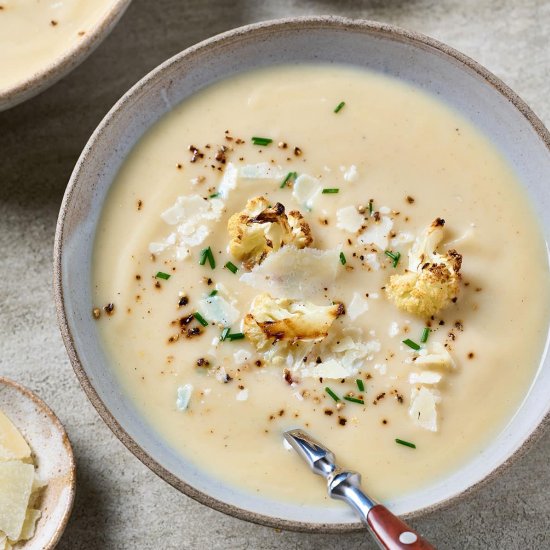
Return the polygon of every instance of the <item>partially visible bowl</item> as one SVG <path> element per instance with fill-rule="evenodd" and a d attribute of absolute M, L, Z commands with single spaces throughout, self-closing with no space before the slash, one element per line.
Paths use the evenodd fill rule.
<path fill-rule="evenodd" d="M 302 506 L 277 502 L 259 494 L 249 494 L 227 486 L 169 447 L 144 421 L 118 381 L 102 348 L 92 314 L 91 264 L 94 237 L 105 198 L 118 170 L 133 147 L 146 131 L 174 106 L 208 85 L 242 71 L 283 63 L 339 63 L 368 68 L 400 78 L 440 98 L 489 136 L 507 159 L 524 185 L 542 225 L 545 238 L 550 241 L 550 194 L 547 183 L 550 178 L 550 135 L 541 122 L 519 97 L 491 73 L 464 55 L 428 37 L 379 23 L 331 17 L 309 17 L 261 23 L 230 31 L 189 48 L 158 67 L 132 88 L 113 108 L 95 131 L 80 157 L 67 188 L 58 222 L 55 247 L 55 294 L 60 327 L 74 369 L 91 401 L 105 421 L 126 446 L 151 469 L 179 490 L 209 506 L 244 519 L 280 528 L 317 532 L 347 531 L 361 527 L 351 512 L 343 509 Z M 547 389 L 550 385 L 550 359 L 546 356 L 524 401 L 503 431 L 469 462 L 442 481 L 388 503 L 394 512 L 409 516 L 430 511 L 468 493 L 481 482 L 497 475 L 513 456 L 518 456 L 550 420 Z"/>
<path fill-rule="evenodd" d="M 43 91 L 74 69 L 103 41 L 119 20 L 132 0 L 112 0 L 112 5 L 106 10 L 101 19 L 97 20 L 81 39 L 74 45 L 66 49 L 62 55 L 54 58 L 46 65 L 9 87 L 0 89 L 0 111 L 8 109 L 29 99 Z"/>
<path fill-rule="evenodd" d="M 62 535 L 69 519 L 74 500 L 76 480 L 76 467 L 70 442 L 64 428 L 54 413 L 38 396 L 28 389 L 9 379 L 0 377 L 0 410 L 5 413 L 20 432 L 30 446 L 38 478 L 46 484 L 41 496 L 39 508 L 42 514 L 36 525 L 36 532 L 29 541 L 18 543 L 17 548 L 23 550 L 50 550 L 54 548 Z"/>

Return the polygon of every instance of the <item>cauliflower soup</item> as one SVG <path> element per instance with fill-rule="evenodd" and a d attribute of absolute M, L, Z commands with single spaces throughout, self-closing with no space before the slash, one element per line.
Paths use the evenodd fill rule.
<path fill-rule="evenodd" d="M 243 74 L 206 88 L 171 111 L 142 138 L 125 161 L 106 200 L 95 241 L 93 312 L 105 349 L 122 384 L 146 419 L 172 447 L 224 482 L 282 500 L 307 504 L 327 502 L 323 480 L 306 472 L 300 460 L 282 443 L 282 431 L 301 426 L 335 451 L 342 465 L 361 472 L 368 493 L 385 500 L 441 481 L 485 447 L 509 421 L 525 395 L 538 366 L 548 328 L 548 263 L 545 245 L 527 198 L 503 157 L 469 122 L 434 98 L 402 82 L 377 74 L 342 66 L 279 66 Z"/>
<path fill-rule="evenodd" d="M 100 21 L 114 4 L 114 0 L 0 0 L 0 93 L 22 84 L 33 76 L 46 70 L 59 58 L 77 46 L 91 29 Z"/>

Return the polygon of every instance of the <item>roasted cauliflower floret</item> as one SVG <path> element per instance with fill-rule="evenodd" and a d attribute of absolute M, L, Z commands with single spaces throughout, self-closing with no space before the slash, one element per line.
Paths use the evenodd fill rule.
<path fill-rule="evenodd" d="M 249 269 L 258 264 L 271 252 L 277 251 L 283 246 L 291 243 L 298 248 L 304 248 L 310 245 L 313 241 L 310 228 L 299 211 L 285 212 L 285 208 L 280 202 L 271 207 L 265 197 L 257 197 L 248 201 L 244 210 L 231 216 L 228 222 L 228 230 L 230 238 L 229 249 L 232 255 Z"/>
<path fill-rule="evenodd" d="M 319 342 L 326 337 L 331 326 L 336 319 L 344 313 L 344 306 L 340 302 L 329 306 L 318 306 L 311 303 L 288 299 L 275 299 L 267 293 L 257 295 L 252 304 L 250 311 L 244 318 L 244 335 L 261 351 L 266 350 L 272 345 L 280 342 L 284 344 L 295 344 L 299 342 Z"/>
<path fill-rule="evenodd" d="M 409 252 L 409 266 L 405 273 L 392 276 L 386 286 L 386 294 L 400 309 L 422 317 L 430 317 L 448 306 L 458 297 L 462 256 L 455 250 L 449 250 L 445 256 L 435 252 L 443 237 L 443 228 L 445 221 L 438 217 L 414 243 Z"/>

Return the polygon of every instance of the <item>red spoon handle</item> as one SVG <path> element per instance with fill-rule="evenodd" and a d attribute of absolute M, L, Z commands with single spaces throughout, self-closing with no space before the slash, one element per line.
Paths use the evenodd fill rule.
<path fill-rule="evenodd" d="M 383 549 L 392 550 L 437 550 L 430 544 L 406 524 L 382 505 L 377 504 L 368 512 L 367 521 L 369 527 Z"/>

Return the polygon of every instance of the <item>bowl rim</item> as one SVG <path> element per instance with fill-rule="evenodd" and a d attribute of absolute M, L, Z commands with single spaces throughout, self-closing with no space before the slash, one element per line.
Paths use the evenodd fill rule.
<path fill-rule="evenodd" d="M 60 432 L 63 442 L 63 446 L 67 454 L 69 461 L 70 481 L 68 485 L 69 489 L 69 496 L 68 503 L 52 536 L 43 550 L 53 550 L 56 546 L 64 532 L 68 524 L 73 509 L 76 491 L 76 463 L 70 439 L 65 428 L 57 416 L 53 411 L 35 392 L 13 380 L 4 376 L 0 376 L 0 386 L 4 385 L 13 388 L 21 394 L 32 401 L 44 413 Z"/>
<path fill-rule="evenodd" d="M 501 80 L 483 66 L 459 51 L 439 41 L 418 32 L 406 30 L 397 26 L 365 19 L 354 19 L 340 16 L 326 15 L 293 17 L 269 20 L 242 26 L 211 37 L 188 48 L 173 56 L 152 70 L 127 91 L 115 104 L 94 131 L 77 162 L 64 195 L 57 223 L 54 246 L 54 270 L 53 275 L 54 297 L 59 327 L 74 371 L 88 398 L 100 416 L 119 440 L 144 464 L 162 479 L 181 492 L 199 502 L 225 514 L 254 523 L 274 528 L 311 533 L 339 533 L 359 531 L 364 528 L 363 523 L 314 523 L 289 520 L 254 512 L 219 500 L 195 488 L 166 469 L 134 441 L 102 401 L 89 379 L 81 363 L 65 314 L 62 269 L 64 226 L 70 203 L 79 183 L 79 173 L 95 143 L 117 113 L 126 107 L 128 101 L 143 90 L 161 74 L 183 58 L 244 35 L 257 36 L 283 28 L 301 28 L 314 29 L 333 28 L 354 31 L 368 32 L 433 50 L 473 71 L 511 103 L 523 115 L 550 153 L 550 133 L 539 118 L 523 100 Z M 448 498 L 405 515 L 409 520 L 425 515 L 463 500 L 484 485 L 498 476 L 510 465 L 525 454 L 541 436 L 550 423 L 550 406 L 545 415 L 526 439 L 503 462 L 477 482 Z"/>
<path fill-rule="evenodd" d="M 111 31 L 122 16 L 132 0 L 114 0 L 103 18 L 99 19 L 77 44 L 49 62 L 46 66 L 10 87 L 0 89 L 0 111 L 9 109 L 39 94 L 65 76 L 86 59 Z"/>

